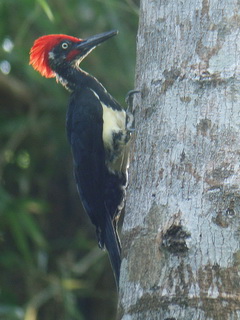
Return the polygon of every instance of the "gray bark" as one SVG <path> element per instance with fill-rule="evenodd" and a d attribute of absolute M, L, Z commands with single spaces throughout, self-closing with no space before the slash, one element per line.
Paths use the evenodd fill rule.
<path fill-rule="evenodd" d="M 142 92 L 134 98 L 136 130 L 133 141 L 126 213 L 122 232 L 123 252 L 120 286 L 118 319 L 127 320 L 143 319 L 180 320 L 240 319 L 240 138 L 240 28 L 239 1 L 235 0 L 168 0 L 142 0 L 137 46 L 136 88 Z"/>

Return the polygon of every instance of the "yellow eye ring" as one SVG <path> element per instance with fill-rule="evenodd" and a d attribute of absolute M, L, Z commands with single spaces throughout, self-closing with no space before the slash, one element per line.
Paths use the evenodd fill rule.
<path fill-rule="evenodd" d="M 64 49 L 64 50 L 68 48 L 68 43 L 64 42 L 62 44 L 62 49 Z"/>

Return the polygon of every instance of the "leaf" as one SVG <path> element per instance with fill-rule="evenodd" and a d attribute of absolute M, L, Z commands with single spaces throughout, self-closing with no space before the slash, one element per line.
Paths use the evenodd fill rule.
<path fill-rule="evenodd" d="M 23 309 L 17 306 L 5 305 L 1 304 L 3 305 L 0 305 L 0 319 L 9 320 L 22 320 L 24 316 L 24 312 Z"/>
<path fill-rule="evenodd" d="M 48 3 L 46 2 L 48 1 L 42 0 L 38 0 L 39 3 L 42 8 L 51 22 L 52 21 L 54 20 L 54 17 L 51 9 Z"/>
<path fill-rule="evenodd" d="M 25 213 L 21 215 L 21 222 L 22 226 L 27 234 L 28 234 L 29 238 L 33 240 L 39 247 L 43 247 L 46 246 L 46 243 L 44 238 L 42 234 L 38 225 L 34 219 L 30 214 Z"/>
<path fill-rule="evenodd" d="M 15 239 L 15 243 L 21 253 L 26 261 L 30 262 L 32 260 L 31 253 L 26 235 L 22 227 L 21 219 L 23 215 L 19 212 L 9 212 L 8 217 L 9 222 L 9 226 L 11 229 L 11 233 L 14 239 Z"/>

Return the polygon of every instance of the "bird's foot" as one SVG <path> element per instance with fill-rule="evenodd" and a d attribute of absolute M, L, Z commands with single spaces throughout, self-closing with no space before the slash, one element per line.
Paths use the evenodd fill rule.
<path fill-rule="evenodd" d="M 135 131 L 134 122 L 134 117 L 132 113 L 130 113 L 127 109 L 126 114 L 127 114 L 126 119 L 126 128 L 129 133 L 130 134 Z"/>
<path fill-rule="evenodd" d="M 127 130 L 129 133 L 130 134 L 135 131 L 133 111 L 133 100 L 134 96 L 136 93 L 140 93 L 140 90 L 130 90 L 127 94 L 126 98 L 125 99 L 126 104 L 127 102 L 128 107 L 126 112 L 127 114 L 126 122 L 126 126 Z"/>
<path fill-rule="evenodd" d="M 140 93 L 140 90 L 130 90 L 127 94 L 125 100 L 125 101 L 127 104 L 128 105 L 128 109 L 127 110 L 131 113 L 132 113 L 133 105 L 133 99 L 135 94 Z"/>

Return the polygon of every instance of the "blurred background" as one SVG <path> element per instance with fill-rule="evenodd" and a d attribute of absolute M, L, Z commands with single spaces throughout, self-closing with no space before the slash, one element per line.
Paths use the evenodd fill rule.
<path fill-rule="evenodd" d="M 94 229 L 82 209 L 75 185 L 72 172 L 72 159 L 65 133 L 65 118 L 69 93 L 53 79 L 45 79 L 29 66 L 29 51 L 35 39 L 44 34 L 63 33 L 82 38 L 113 29 L 119 29 L 119 35 L 106 42 L 93 51 L 81 65 L 83 69 L 97 77 L 114 97 L 123 105 L 127 92 L 134 88 L 135 48 L 138 18 L 138 0 L 0 0 L 0 7 L 0 320 L 80 320 L 85 319 L 110 320 L 115 318 L 116 308 L 116 292 L 114 280 L 107 254 L 98 249 Z"/>

